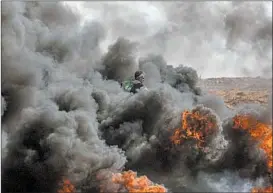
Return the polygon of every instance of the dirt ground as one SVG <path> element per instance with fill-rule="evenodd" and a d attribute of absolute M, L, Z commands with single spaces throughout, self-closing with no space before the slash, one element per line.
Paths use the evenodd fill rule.
<path fill-rule="evenodd" d="M 199 86 L 204 90 L 210 93 L 212 93 L 222 97 L 227 105 L 227 106 L 231 108 L 239 104 L 246 103 L 254 103 L 263 105 L 267 105 L 269 99 L 272 95 L 272 79 L 267 79 L 258 77 L 256 78 L 212 78 L 199 80 Z"/>

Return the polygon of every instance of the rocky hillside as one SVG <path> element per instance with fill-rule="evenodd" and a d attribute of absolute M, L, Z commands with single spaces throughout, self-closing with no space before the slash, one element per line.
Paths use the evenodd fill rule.
<path fill-rule="evenodd" d="M 244 103 L 256 103 L 264 105 L 268 104 L 269 97 L 272 96 L 272 79 L 267 79 L 258 77 L 252 78 L 247 77 L 245 78 L 215 78 L 203 79 L 199 81 L 199 86 L 208 92 L 218 95 L 223 97 L 227 105 L 231 108 L 236 105 Z"/>

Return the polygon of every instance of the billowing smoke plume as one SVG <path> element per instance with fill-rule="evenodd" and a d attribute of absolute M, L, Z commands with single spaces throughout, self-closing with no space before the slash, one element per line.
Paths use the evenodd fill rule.
<path fill-rule="evenodd" d="M 118 27 L 125 21 L 104 14 L 107 19 L 102 21 L 94 15 L 93 20 L 82 22 L 82 15 L 64 3 L 18 2 L 2 2 L 2 78 L 1 82 L 2 152 L 2 192 L 56 192 L 62 179 L 69 179 L 78 191 L 87 192 L 93 191 L 98 192 L 102 185 L 111 190 L 111 173 L 118 173 L 127 170 L 133 170 L 142 175 L 146 175 L 154 182 L 165 185 L 169 191 L 186 191 L 219 190 L 199 177 L 219 175 L 223 177 L 233 175 L 239 178 L 250 177 L 255 181 L 259 177 L 266 178 L 266 158 L 256 146 L 255 151 L 249 151 L 252 147 L 249 141 L 245 140 L 248 136 L 241 136 L 232 130 L 232 118 L 236 112 L 230 112 L 221 100 L 207 94 L 197 87 L 198 72 L 187 64 L 195 65 L 194 58 L 202 57 L 197 53 L 191 55 L 193 49 L 186 49 L 177 64 L 184 64 L 174 68 L 168 60 L 172 49 L 168 49 L 164 52 L 155 49 L 154 40 L 165 37 L 164 30 L 157 26 L 158 31 L 149 31 L 143 22 L 132 25 L 130 18 L 126 18 L 129 25 L 124 29 Z M 225 25 L 228 29 L 230 50 L 243 38 L 250 42 L 272 38 L 272 33 L 267 33 L 269 25 L 263 23 L 250 34 L 243 36 L 244 27 L 232 22 L 237 21 L 243 23 L 249 20 L 238 13 L 245 9 L 243 4 L 230 4 L 237 9 L 233 12 L 223 9 L 223 14 L 229 14 Z M 174 3 L 162 6 L 160 10 L 169 10 L 174 5 L 182 8 L 184 24 L 184 36 L 198 37 L 198 29 L 189 32 L 185 26 L 191 26 L 202 16 L 198 10 L 210 10 L 210 15 L 197 25 L 208 24 L 213 14 L 207 3 L 193 4 Z M 133 75 L 138 68 L 146 73 L 145 85 L 149 88 L 134 95 L 123 90 L 120 83 Z M 258 109 L 254 117 L 266 123 L 270 120 L 261 120 L 258 115 L 272 111 Z M 86 4 L 86 8 L 92 5 L 98 9 L 102 6 L 115 7 L 115 4 Z M 248 175 L 237 176 L 236 169 L 244 169 Z M 204 46 L 203 41 L 196 39 L 192 46 Z M 167 47 L 174 39 L 161 43 Z M 240 159 L 240 154 L 245 150 L 244 159 Z M 207 25 L 205 34 L 211 35 Z M 138 33 L 147 35 L 144 40 Z M 214 25 L 224 25 L 216 20 Z M 168 18 L 180 18 L 168 14 Z M 171 32 L 167 37 L 171 38 L 175 32 Z M 253 47 L 250 53 L 257 53 Z M 234 159 L 229 155 L 239 155 Z M 250 108 L 243 107 L 248 113 Z M 196 189 L 190 188 L 197 183 Z M 267 19 L 261 16 L 261 22 Z M 267 64 L 268 57 L 263 61 Z M 216 41 L 211 36 L 209 40 Z"/>
<path fill-rule="evenodd" d="M 136 60 L 135 62 L 136 47 L 135 43 L 131 42 L 126 39 L 122 38 L 119 38 L 116 42 L 116 43 L 110 46 L 109 49 L 108 53 L 104 56 L 102 65 L 105 67 L 104 72 L 105 76 L 109 79 L 112 79 L 121 82 L 127 78 L 131 75 L 136 71 Z"/>
<path fill-rule="evenodd" d="M 120 2 L 116 3 L 110 2 L 97 3 L 83 2 L 74 3 L 70 2 L 73 6 L 77 6 L 86 20 L 100 20 L 109 31 L 106 43 L 102 47 L 107 48 L 109 43 L 120 36 L 132 39 L 138 41 L 141 53 L 159 54 L 164 56 L 170 65 L 176 66 L 180 64 L 185 64 L 196 69 L 201 77 L 241 76 L 267 76 L 272 77 L 272 2 L 171 2 Z"/>

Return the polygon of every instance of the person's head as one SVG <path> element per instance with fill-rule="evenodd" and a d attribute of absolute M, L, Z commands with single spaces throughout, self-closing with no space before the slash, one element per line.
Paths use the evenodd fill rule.
<path fill-rule="evenodd" d="M 135 74 L 135 79 L 141 82 L 142 84 L 144 81 L 145 73 L 142 71 L 136 71 Z"/>

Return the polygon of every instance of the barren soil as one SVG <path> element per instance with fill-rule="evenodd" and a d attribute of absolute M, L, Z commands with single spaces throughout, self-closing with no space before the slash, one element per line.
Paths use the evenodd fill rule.
<path fill-rule="evenodd" d="M 251 78 L 245 77 L 247 78 L 212 78 L 199 80 L 199 86 L 208 92 L 215 94 L 222 97 L 227 105 L 227 106 L 231 108 L 237 105 L 244 103 L 254 103 L 263 105 L 267 105 L 269 99 L 272 95 L 272 79 L 267 79 L 258 77 L 256 78 Z"/>

